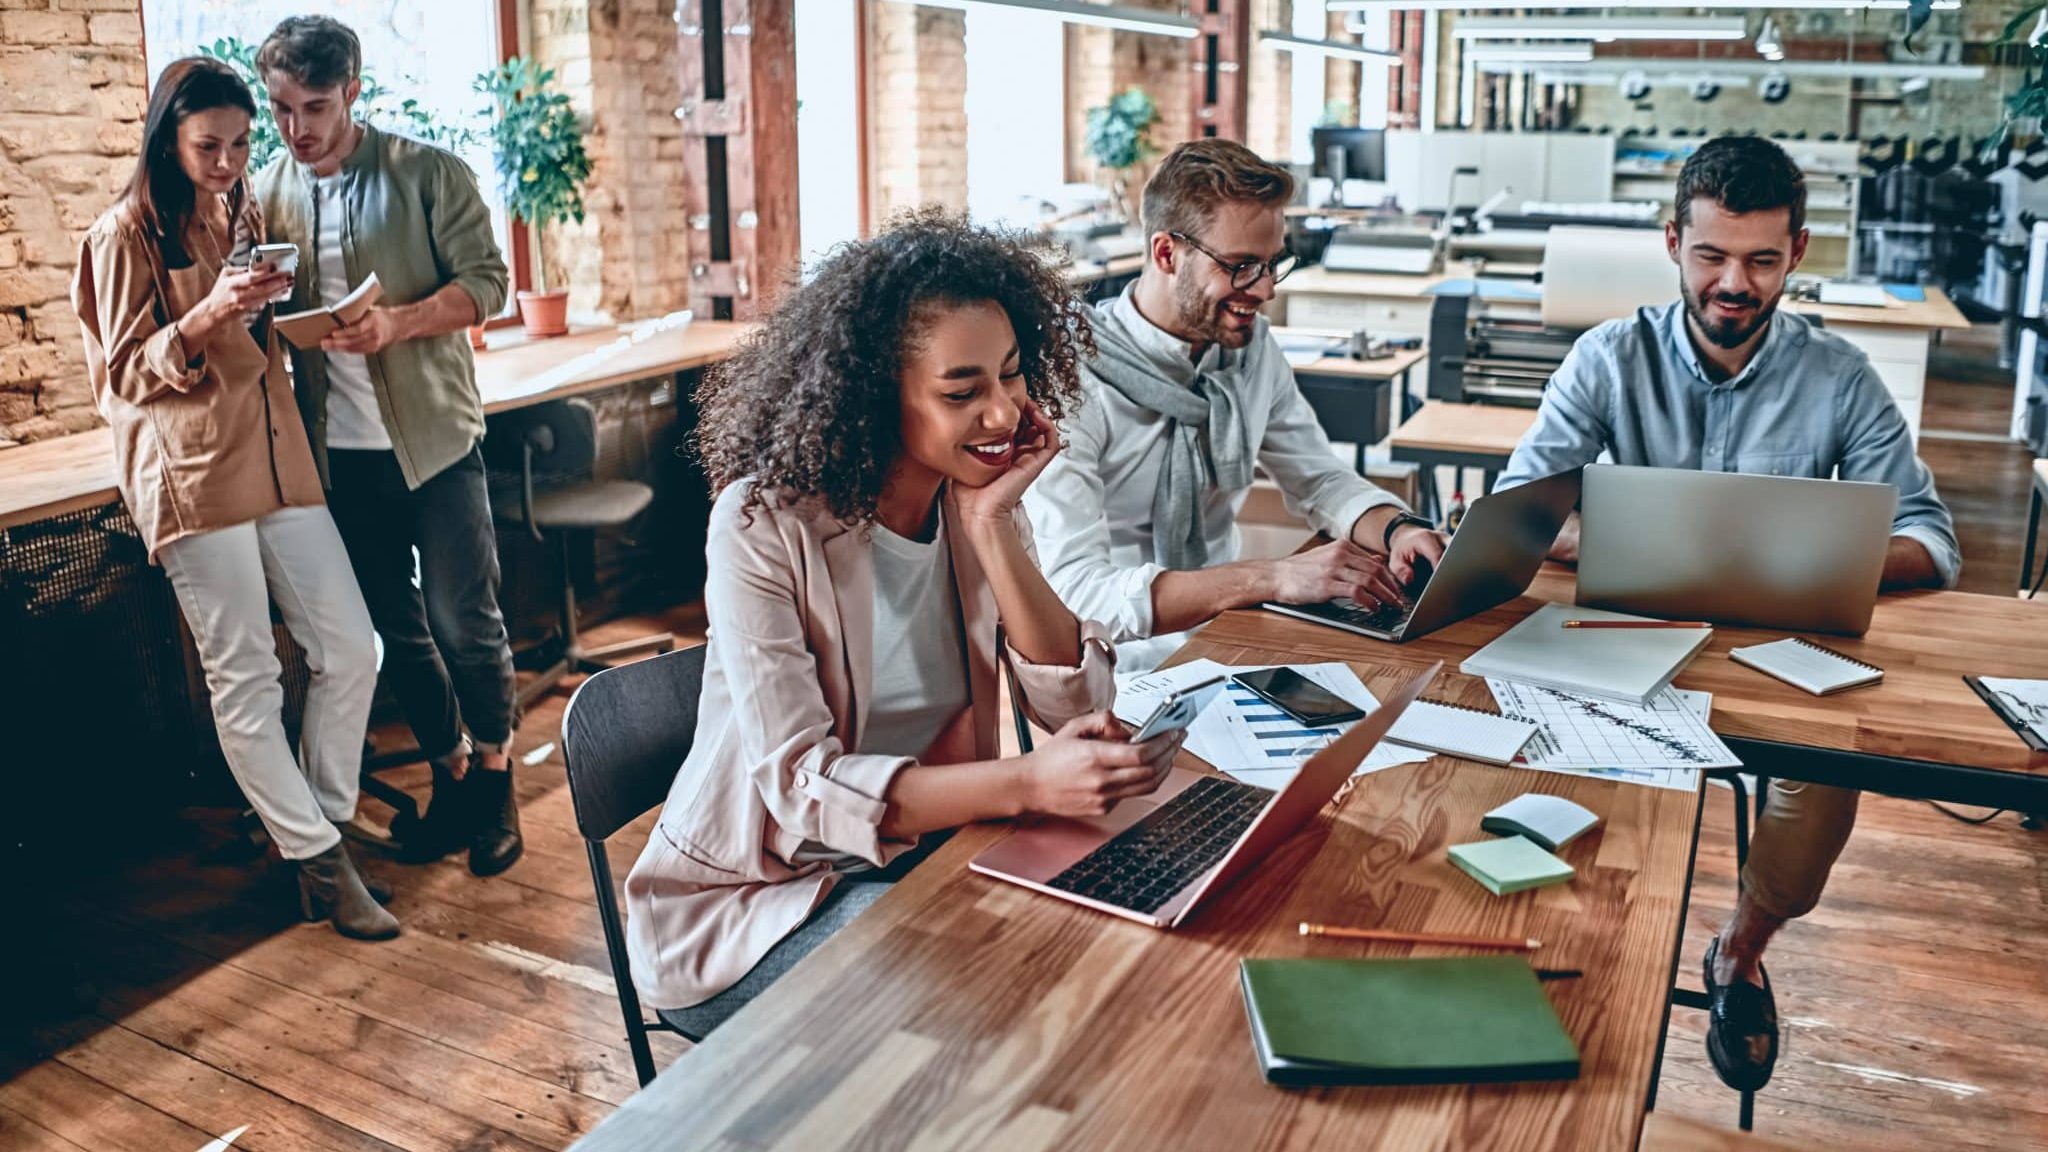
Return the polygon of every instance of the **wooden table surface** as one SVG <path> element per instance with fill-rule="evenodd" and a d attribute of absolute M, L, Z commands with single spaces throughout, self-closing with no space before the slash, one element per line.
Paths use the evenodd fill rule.
<path fill-rule="evenodd" d="M 1438 759 L 1373 775 L 1177 931 L 1156 931 L 967 872 L 967 860 L 1002 832 L 972 826 L 575 1146 L 584 1152 L 649 1148 L 1220 1149 L 1635 1149 L 1659 1056 L 1701 795 Z M 1540 965 L 1584 970 L 1585 977 L 1545 985 L 1584 1058 L 1578 1081 L 1444 1087 L 1283 1089 L 1264 1083 L 1251 1050 L 1236 969 L 1249 956 L 1401 956 L 1424 949 L 1303 939 L 1295 928 L 1302 921 L 1541 937 Z M 1566 795 L 1603 816 L 1603 825 L 1562 851 L 1579 876 L 1568 885 L 1496 899 L 1448 862 L 1447 846 L 1480 839 L 1481 814 L 1528 790 Z M 1251 664 L 1303 659 L 1294 642 L 1305 629 L 1382 694 L 1434 654 L 1255 612 L 1237 612 L 1200 634 L 1177 655 Z M 1448 670 L 1426 694 L 1431 699 L 1490 705 L 1483 683 Z"/>
<path fill-rule="evenodd" d="M 1502 405 L 1464 404 L 1433 400 L 1428 402 L 1393 432 L 1390 443 L 1393 448 L 1466 453 L 1497 453 L 1504 458 L 1508 457 L 1536 420 L 1537 409 Z"/>
<path fill-rule="evenodd" d="M 696 321 L 682 328 L 659 332 L 635 344 L 616 327 L 584 329 L 562 338 L 529 341 L 517 328 L 491 333 L 489 350 L 477 355 L 476 375 L 487 413 L 608 388 L 631 380 L 697 368 L 726 358 L 752 326 L 733 322 Z M 118 500 L 111 432 L 103 428 L 0 451 L 0 529 Z M 553 381 L 540 379 L 588 356 L 585 366 Z M 537 379 L 548 386 L 537 392 L 531 386 Z M 628 343 L 614 351 L 610 348 L 624 338 Z"/>

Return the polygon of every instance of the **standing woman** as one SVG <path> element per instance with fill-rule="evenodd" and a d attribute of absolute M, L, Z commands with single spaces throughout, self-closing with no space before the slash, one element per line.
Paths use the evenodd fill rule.
<path fill-rule="evenodd" d="M 1038 571 L 1019 499 L 1061 447 L 1053 425 L 1077 399 L 1077 359 L 1090 344 L 1085 318 L 1058 271 L 1022 242 L 926 212 L 874 239 L 842 246 L 782 302 L 753 341 L 700 391 L 699 449 L 719 493 L 707 535 L 709 648 L 694 744 L 626 886 L 629 951 L 636 985 L 671 1025 L 700 1038 L 867 905 L 916 859 L 919 839 L 972 822 L 1036 813 L 1089 816 L 1157 787 L 1180 744 L 1178 733 L 1137 745 L 1112 715 L 1114 656 L 1100 627 L 1076 619 Z M 997 665 L 1010 663 L 1026 707 L 1056 734 L 1026 756 L 1000 757 Z"/>
<path fill-rule="evenodd" d="M 141 159 L 122 197 L 85 235 L 73 288 L 95 400 L 114 434 L 119 489 L 154 559 L 165 568 L 198 648 L 220 743 L 230 769 L 284 857 L 297 863 L 303 908 L 309 918 L 329 917 L 342 935 L 390 939 L 400 927 L 369 895 L 335 828 L 355 815 L 361 750 L 376 677 L 371 622 L 328 511 L 271 324 L 270 301 L 291 288 L 292 274 L 249 269 L 264 226 L 244 178 L 255 105 L 247 87 L 222 63 L 197 57 L 172 62 L 157 81 L 145 121 Z M 298 759 L 285 733 L 280 671 L 269 617 L 272 600 L 307 655 L 310 676 Z"/>

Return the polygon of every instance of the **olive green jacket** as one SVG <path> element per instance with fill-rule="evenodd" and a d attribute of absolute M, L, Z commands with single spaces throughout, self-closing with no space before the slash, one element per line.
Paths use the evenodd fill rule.
<path fill-rule="evenodd" d="M 414 304 L 453 282 L 473 298 L 479 321 L 500 312 L 507 298 L 508 273 L 492 232 L 490 212 L 466 163 L 447 151 L 366 125 L 360 143 L 340 167 L 348 213 L 342 228 L 343 263 L 352 286 L 376 272 L 386 305 Z M 415 488 L 468 454 L 484 433 L 484 418 L 466 333 L 460 332 L 400 342 L 366 358 L 380 412 L 408 487 Z M 279 311 L 296 311 L 329 302 L 319 299 L 317 196 L 312 170 L 286 152 L 253 179 L 273 241 L 297 243 L 301 253 L 292 299 Z M 292 351 L 296 396 L 323 480 L 327 481 L 325 354 L 316 349 Z"/>

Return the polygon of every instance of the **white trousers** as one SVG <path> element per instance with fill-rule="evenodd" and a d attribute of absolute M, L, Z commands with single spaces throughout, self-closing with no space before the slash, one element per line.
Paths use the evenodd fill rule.
<path fill-rule="evenodd" d="M 335 823 L 352 819 L 357 803 L 362 747 L 377 677 L 372 625 L 339 534 L 326 507 L 288 507 L 252 522 L 175 540 L 158 551 L 200 655 L 222 752 L 234 776 L 285 859 L 306 859 L 340 842 Z M 269 612 L 274 599 L 291 635 L 306 651 L 310 675 L 298 756 L 295 760 L 283 722 L 284 693 Z"/>

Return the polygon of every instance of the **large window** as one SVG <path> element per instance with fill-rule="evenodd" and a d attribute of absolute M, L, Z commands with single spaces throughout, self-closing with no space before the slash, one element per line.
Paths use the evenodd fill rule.
<path fill-rule="evenodd" d="M 471 128 L 474 138 L 455 149 L 476 173 L 485 196 L 493 208 L 494 231 L 519 284 L 526 287 L 524 237 L 512 236 L 484 131 L 488 99 L 473 90 L 474 79 L 510 54 L 505 46 L 516 44 L 516 29 L 502 26 L 507 7 L 496 0 L 437 0 L 432 4 L 401 0 L 142 0 L 145 52 L 152 84 L 165 66 L 183 56 L 215 51 L 222 41 L 238 42 L 252 52 L 280 20 L 291 15 L 329 15 L 347 24 L 361 39 L 366 86 L 377 98 L 359 104 L 357 112 L 387 130 L 448 144 L 450 129 Z M 405 100 L 416 101 L 417 116 L 400 112 Z"/>

